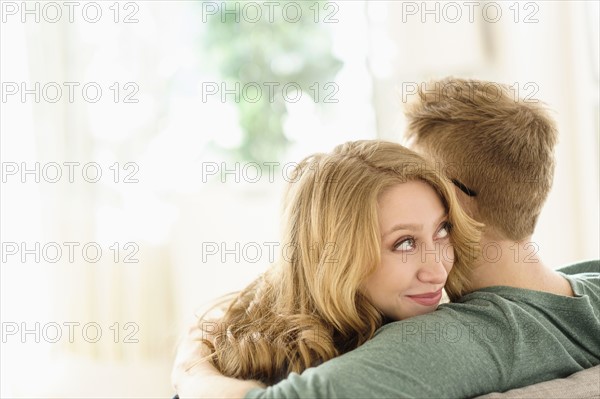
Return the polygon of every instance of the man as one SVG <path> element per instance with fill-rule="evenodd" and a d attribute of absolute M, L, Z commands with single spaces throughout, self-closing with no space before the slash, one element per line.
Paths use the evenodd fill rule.
<path fill-rule="evenodd" d="M 538 104 L 515 100 L 507 87 L 489 82 L 448 79 L 430 83 L 406 109 L 409 126 L 408 132 L 416 150 L 434 159 L 456 186 L 459 199 L 471 216 L 485 225 L 481 243 L 481 256 L 474 266 L 470 279 L 472 292 L 457 302 L 443 305 L 436 312 L 385 325 L 375 337 L 357 349 L 299 374 L 293 374 L 274 386 L 264 389 L 257 382 L 236 380 L 222 376 L 206 362 L 192 367 L 194 356 L 179 360 L 174 371 L 174 380 L 180 396 L 269 398 L 308 397 L 348 398 L 357 397 L 471 397 L 494 391 L 501 392 L 568 375 L 600 364 L 600 261 L 580 263 L 559 269 L 560 273 L 548 267 L 537 256 L 536 245 L 530 242 L 537 219 L 551 186 L 554 168 L 553 153 L 557 137 L 555 125 Z M 188 342 L 190 351 L 198 350 L 192 340 Z"/>

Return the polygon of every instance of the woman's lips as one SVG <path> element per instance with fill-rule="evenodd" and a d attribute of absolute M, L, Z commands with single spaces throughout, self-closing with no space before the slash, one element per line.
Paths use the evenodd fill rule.
<path fill-rule="evenodd" d="M 407 297 L 421 305 L 427 306 L 431 306 L 437 304 L 440 300 L 442 296 L 442 289 L 432 293 L 416 295 L 407 295 Z"/>

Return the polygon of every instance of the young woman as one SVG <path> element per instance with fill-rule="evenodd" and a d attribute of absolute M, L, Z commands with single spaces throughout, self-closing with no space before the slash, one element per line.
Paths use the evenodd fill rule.
<path fill-rule="evenodd" d="M 451 300 L 464 295 L 469 289 L 464 276 L 475 255 L 475 245 L 479 240 L 478 225 L 464 214 L 456 200 L 453 186 L 420 156 L 398 144 L 380 141 L 356 141 L 339 145 L 330 154 L 315 154 L 306 158 L 297 166 L 287 189 L 284 204 L 285 229 L 282 242 L 287 250 L 265 273 L 233 298 L 228 298 L 223 315 L 217 319 L 201 318 L 198 327 L 206 333 L 204 341 L 209 348 L 211 363 L 224 375 L 244 379 L 254 379 L 270 385 L 294 372 L 299 372 L 358 347 L 373 336 L 376 330 L 388 321 L 402 319 L 433 311 L 440 301 L 444 285 Z"/>

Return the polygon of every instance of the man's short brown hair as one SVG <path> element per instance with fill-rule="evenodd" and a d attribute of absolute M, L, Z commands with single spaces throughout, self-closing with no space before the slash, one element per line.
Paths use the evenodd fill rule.
<path fill-rule="evenodd" d="M 421 86 L 414 100 L 405 106 L 405 114 L 408 120 L 407 136 L 413 140 L 416 147 L 439 162 L 448 177 L 457 180 L 475 193 L 479 219 L 495 232 L 510 240 L 521 240 L 532 235 L 539 215 L 551 187 L 554 173 L 554 149 L 557 139 L 557 130 L 554 122 L 548 115 L 543 105 L 536 101 L 528 102 L 516 97 L 508 86 L 491 82 L 451 78 L 433 81 Z"/>

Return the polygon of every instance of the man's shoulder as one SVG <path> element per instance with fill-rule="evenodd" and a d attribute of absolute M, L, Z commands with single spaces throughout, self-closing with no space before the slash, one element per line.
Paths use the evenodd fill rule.
<path fill-rule="evenodd" d="M 573 275 L 585 273 L 595 273 L 600 274 L 600 260 L 589 260 L 585 261 L 579 262 L 561 267 L 555 270 L 568 275 Z"/>
<path fill-rule="evenodd" d="M 434 312 L 387 324 L 377 332 L 384 335 L 397 334 L 405 335 L 415 331 L 437 331 L 438 327 L 442 329 L 458 328 L 470 330 L 472 326 L 485 325 L 517 333 L 520 326 L 541 325 L 547 323 L 561 324 L 566 316 L 570 321 L 570 316 L 595 315 L 593 305 L 576 297 L 561 296 L 543 292 L 505 286 L 494 286 L 481 289 L 466 295 L 455 302 L 443 304 Z M 600 261 L 595 260 L 570 265 L 558 270 L 570 279 L 578 296 L 588 296 L 592 302 L 597 301 L 600 294 L 598 288 L 600 284 Z M 553 309 L 551 318 L 545 312 L 549 309 Z"/>
<path fill-rule="evenodd" d="M 453 343 L 458 344 L 464 340 L 457 337 L 465 338 L 470 337 L 486 326 L 491 326 L 499 329 L 512 328 L 511 321 L 502 315 L 507 314 L 500 310 L 503 306 L 501 302 L 507 301 L 501 297 L 489 298 L 486 294 L 474 293 L 460 303 L 449 303 L 441 305 L 436 311 L 402 320 L 389 323 L 385 325 L 377 331 L 376 338 L 393 339 L 400 339 L 404 345 L 410 343 L 414 337 L 418 337 L 414 344 L 419 345 L 423 339 L 427 339 L 428 343 L 445 343 L 444 337 L 456 337 Z M 474 342 L 465 341 L 466 345 Z"/>
<path fill-rule="evenodd" d="M 565 276 L 570 282 L 574 292 L 578 296 L 588 296 L 592 300 L 596 302 L 600 301 L 600 260 L 593 260 L 591 261 L 581 262 L 559 268 L 556 270 Z"/>

